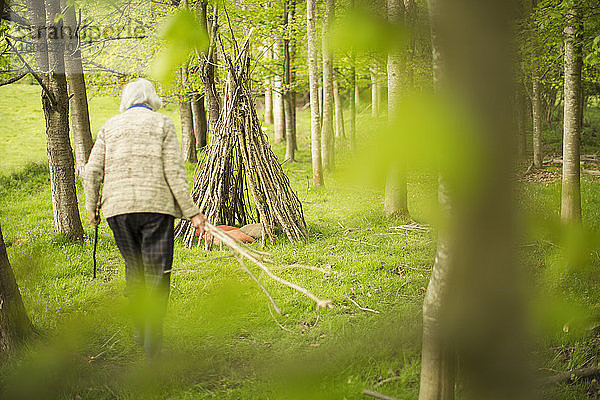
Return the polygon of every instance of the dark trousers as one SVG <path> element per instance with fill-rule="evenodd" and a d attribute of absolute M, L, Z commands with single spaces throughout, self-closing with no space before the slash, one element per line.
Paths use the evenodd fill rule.
<path fill-rule="evenodd" d="M 169 215 L 156 213 L 129 213 L 106 218 L 109 226 L 113 232 L 116 244 L 125 261 L 126 269 L 126 296 L 130 299 L 136 329 L 146 336 L 146 342 L 155 336 L 158 343 L 150 343 L 151 347 L 160 347 L 162 320 L 167 307 L 170 285 L 170 272 L 173 260 L 174 238 L 174 217 Z"/>

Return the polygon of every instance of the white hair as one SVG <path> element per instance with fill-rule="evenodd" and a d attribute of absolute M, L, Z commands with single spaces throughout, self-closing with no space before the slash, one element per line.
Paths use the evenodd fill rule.
<path fill-rule="evenodd" d="M 143 104 L 154 110 L 156 110 L 162 107 L 162 102 L 153 85 L 148 79 L 141 78 L 127 84 L 122 90 L 120 108 L 120 112 L 124 112 L 133 105 L 139 104 Z"/>

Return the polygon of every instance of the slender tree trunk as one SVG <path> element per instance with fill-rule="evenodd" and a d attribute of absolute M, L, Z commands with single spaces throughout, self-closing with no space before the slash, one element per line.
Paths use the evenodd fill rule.
<path fill-rule="evenodd" d="M 330 30 L 334 19 L 334 0 L 325 0 L 325 14 L 323 24 L 322 50 L 323 54 L 323 115 L 321 135 L 322 160 L 324 169 L 328 171 L 333 171 L 335 167 L 335 154 L 334 156 L 335 147 L 333 125 L 333 110 L 334 106 L 333 91 L 333 56 L 329 41 Z"/>
<path fill-rule="evenodd" d="M 373 66 L 370 70 L 371 82 L 371 102 L 372 100 L 371 108 L 373 117 L 379 117 L 379 87 L 378 89 L 379 84 L 378 79 L 375 68 Z"/>
<path fill-rule="evenodd" d="M 318 90 L 318 96 L 319 112 L 319 116 L 321 125 L 321 129 L 322 129 L 323 115 L 323 93 L 322 80 L 321 78 L 319 83 Z"/>
<path fill-rule="evenodd" d="M 273 124 L 273 93 L 271 85 L 272 85 L 272 79 L 268 77 L 266 81 L 265 96 L 265 104 L 264 115 L 265 123 L 269 124 Z"/>
<path fill-rule="evenodd" d="M 515 112 L 517 129 L 517 133 L 518 153 L 520 158 L 525 159 L 527 152 L 526 124 L 526 116 L 527 114 L 525 98 L 520 82 L 517 88 L 515 95 Z"/>
<path fill-rule="evenodd" d="M 350 149 L 353 153 L 356 149 L 356 80 L 354 62 L 354 58 L 352 58 L 352 65 L 350 69 L 350 74 L 349 78 L 350 82 L 349 99 L 350 128 Z"/>
<path fill-rule="evenodd" d="M 318 186 L 323 186 L 323 179 L 321 153 L 321 138 L 320 134 L 321 128 L 320 120 L 319 93 L 319 83 L 317 39 L 315 9 L 316 7 L 315 0 L 307 0 L 307 35 L 308 49 L 307 53 L 309 74 L 310 101 L 311 123 L 311 149 L 312 165 L 313 185 Z"/>
<path fill-rule="evenodd" d="M 2 361 L 19 347 L 31 334 L 33 330 L 32 325 L 27 315 L 15 277 L 7 255 L 6 247 L 3 238 L 1 226 L 0 227 L 0 303 L 3 307 L 0 307 L 0 361 Z"/>
<path fill-rule="evenodd" d="M 273 105 L 274 129 L 274 143 L 281 143 L 285 138 L 285 120 L 284 91 L 284 83 L 282 77 L 279 73 L 274 76 Z M 282 46 L 278 41 L 274 46 L 274 58 L 279 66 L 281 66 L 280 62 L 282 59 Z M 282 67 L 280 71 L 284 71 Z"/>
<path fill-rule="evenodd" d="M 564 120 L 562 185 L 561 220 L 565 223 L 577 223 L 581 221 L 580 165 L 580 157 L 581 111 L 582 103 L 581 99 L 582 85 L 581 80 L 582 64 L 581 29 L 582 22 L 580 11 L 575 7 L 567 12 L 565 30 L 564 28 L 565 45 L 564 68 Z"/>
<path fill-rule="evenodd" d="M 335 132 L 335 138 L 346 138 L 344 127 L 343 104 L 342 96 L 341 96 L 339 88 L 339 83 L 337 77 L 335 77 L 333 82 L 334 86 L 334 93 L 335 115 L 335 123 L 336 127 Z"/>
<path fill-rule="evenodd" d="M 448 280 L 451 273 L 451 261 L 450 256 L 453 251 L 449 248 L 450 242 L 445 231 L 440 231 L 438 235 L 436 257 L 423 303 L 423 329 L 421 375 L 419 400 L 454 400 L 454 395 L 456 359 L 450 344 L 444 340 L 443 329 L 443 318 L 445 310 L 445 303 L 448 297 Z M 451 211 L 446 186 L 440 177 L 438 189 L 438 198 L 441 208 L 447 217 Z"/>
<path fill-rule="evenodd" d="M 220 103 L 218 93 L 217 95 L 215 70 L 216 60 L 216 35 L 218 28 L 217 20 L 218 18 L 218 3 L 214 3 L 213 8 L 213 17 L 209 24 L 207 13 L 207 0 L 201 0 L 196 3 L 198 20 L 201 26 L 205 31 L 209 39 L 209 48 L 207 54 L 202 54 L 201 65 L 200 67 L 203 85 L 204 87 L 205 107 L 208 119 L 209 128 L 213 133 L 217 126 L 220 114 Z"/>
<path fill-rule="evenodd" d="M 539 72 L 535 67 L 532 82 L 532 109 L 533 137 L 533 166 L 541 169 L 543 160 L 542 135 L 542 123 L 541 108 L 540 91 Z"/>
<path fill-rule="evenodd" d="M 294 22 L 295 2 L 292 0 L 284 0 L 284 9 L 283 22 L 286 32 L 283 42 L 284 70 L 284 93 L 283 98 L 284 102 L 285 124 L 286 151 L 285 160 L 295 162 L 296 138 L 296 125 L 294 108 L 295 100 L 294 102 L 295 93 L 292 88 L 292 62 L 290 48 L 290 39 L 292 35 L 292 31 L 291 26 Z"/>
<path fill-rule="evenodd" d="M 182 153 L 184 160 L 193 163 L 197 163 L 196 142 L 193 126 L 193 118 L 191 104 L 187 97 L 183 96 L 179 102 L 179 106 L 181 125 L 181 139 Z"/>
<path fill-rule="evenodd" d="M 424 329 L 422 370 L 420 400 L 444 399 L 444 389 L 450 386 L 444 371 L 448 366 L 445 355 L 458 355 L 462 380 L 462 397 L 469 399 L 532 399 L 527 386 L 532 380 L 525 374 L 530 354 L 524 340 L 523 308 L 517 288 L 519 270 L 515 253 L 517 237 L 514 202 L 514 139 L 511 112 L 513 70 L 512 61 L 513 50 L 511 40 L 514 24 L 512 18 L 515 5 L 513 1 L 481 0 L 459 0 L 455 1 L 429 0 L 433 34 L 434 64 L 443 61 L 443 68 L 437 67 L 444 75 L 441 90 L 448 91 L 460 88 L 444 96 L 467 106 L 478 127 L 474 138 L 477 148 L 461 155 L 461 161 L 469 162 L 476 174 L 462 174 L 445 167 L 443 181 L 449 200 L 450 210 L 440 227 L 442 242 L 438 244 L 438 256 L 432 274 L 433 282 L 439 279 L 440 285 L 431 284 L 433 301 L 442 311 L 435 322 L 440 324 L 432 332 Z M 429 324 L 430 309 L 424 308 L 424 325 Z M 436 266 L 445 260 L 448 265 L 446 272 Z"/>
<path fill-rule="evenodd" d="M 50 173 L 50 180 L 55 231 L 64 235 L 71 240 L 80 240 L 83 236 L 83 229 L 80 218 L 75 185 L 75 171 L 73 154 L 69 138 L 69 105 L 64 60 L 64 44 L 62 40 L 57 38 L 61 35 L 47 34 L 47 40 L 43 34 L 36 38 L 36 61 L 41 72 L 43 82 L 50 92 L 50 96 L 43 90 L 42 95 L 42 105 L 44 112 L 46 124 L 47 150 Z M 60 28 L 55 21 L 60 12 L 60 7 L 57 0 L 47 0 L 45 7 L 43 2 L 35 0 L 28 0 L 27 4 L 30 23 L 36 27 L 47 26 L 51 32 L 60 32 Z"/>
<path fill-rule="evenodd" d="M 74 5 L 66 7 L 66 1 L 62 0 L 62 6 L 64 10 L 64 29 L 71 31 L 70 35 L 73 35 L 73 40 L 67 40 L 69 47 L 65 50 L 64 59 L 66 71 L 66 77 L 71 98 L 70 102 L 71 118 L 71 124 L 72 130 L 76 164 L 76 172 L 77 176 L 81 176 L 90 154 L 93 144 L 89 116 L 86 86 L 81 57 L 80 37 L 75 14 Z"/>
<path fill-rule="evenodd" d="M 207 144 L 207 121 L 206 112 L 204 104 L 204 96 L 197 92 L 194 93 L 191 101 L 191 105 L 196 146 L 198 150 L 205 148 Z"/>
<path fill-rule="evenodd" d="M 354 89 L 355 95 L 354 93 L 355 104 L 355 108 L 358 110 L 360 106 L 360 90 L 358 85 L 356 82 L 356 75 L 355 77 Z"/>
<path fill-rule="evenodd" d="M 385 216 L 408 216 L 406 172 L 406 160 L 401 158 L 393 161 L 387 176 L 385 189 L 384 212 Z M 394 50 L 388 54 L 387 67 L 388 95 L 388 121 L 398 136 L 403 134 L 393 127 L 399 121 L 400 115 L 399 105 L 402 95 L 402 82 L 401 77 L 404 69 L 402 57 L 399 50 Z M 403 0 L 387 0 L 388 18 L 391 24 L 400 26 L 403 20 L 405 10 Z M 398 138 L 402 141 L 402 137 Z"/>

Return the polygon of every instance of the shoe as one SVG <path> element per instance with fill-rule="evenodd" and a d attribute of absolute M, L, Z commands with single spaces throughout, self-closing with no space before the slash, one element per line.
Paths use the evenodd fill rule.
<path fill-rule="evenodd" d="M 162 324 L 152 325 L 154 324 L 146 324 L 146 328 L 144 332 L 144 348 L 146 355 L 147 359 L 150 361 L 157 359 L 161 349 L 162 345 Z"/>
<path fill-rule="evenodd" d="M 144 346 L 145 343 L 144 338 L 144 331 L 142 328 L 136 327 L 134 329 L 134 342 L 135 344 L 140 346 Z"/>

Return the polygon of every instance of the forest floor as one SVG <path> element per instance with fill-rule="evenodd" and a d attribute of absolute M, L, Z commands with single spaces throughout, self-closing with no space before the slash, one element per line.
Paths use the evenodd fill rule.
<path fill-rule="evenodd" d="M 350 157 L 347 140 L 339 140 L 337 172 L 326 176 L 325 188 L 314 188 L 311 183 L 308 111 L 298 112 L 298 162 L 282 164 L 302 202 L 311 239 L 305 244 L 292 245 L 280 236 L 277 245 L 266 248 L 279 266 L 274 272 L 333 302 L 333 309 L 317 310 L 311 301 L 259 275 L 285 314 L 277 316 L 258 287 L 231 258 L 211 259 L 230 254 L 225 250 L 187 249 L 177 241 L 170 302 L 165 323 L 164 353 L 160 363 L 148 365 L 140 348 L 134 344 L 124 291 L 124 265 L 105 222 L 101 224 L 98 250 L 99 276 L 92 281 L 92 230 L 88 227 L 85 243 L 71 244 L 53 232 L 51 200 L 46 163 L 44 124 L 37 86 L 15 85 L 0 88 L 0 219 L 10 259 L 29 314 L 39 335 L 13 362 L 0 369 L 5 398 L 132 399 L 149 398 L 182 399 L 360 399 L 365 388 L 403 399 L 417 399 L 420 362 L 421 306 L 435 254 L 435 233 L 429 226 L 435 212 L 437 179 L 434 174 L 410 173 L 408 187 L 411 218 L 428 229 L 416 232 L 393 229 L 413 221 L 383 218 L 383 187 L 352 179 L 352 165 L 360 162 Z M 600 188 L 595 178 L 584 176 L 582 190 L 586 233 L 576 237 L 585 239 L 586 269 L 562 271 L 560 244 L 573 236 L 556 231 L 555 224 L 560 202 L 560 180 L 524 182 L 519 193 L 525 210 L 534 210 L 521 248 L 528 276 L 570 301 L 543 308 L 544 335 L 537 335 L 536 356 L 547 369 L 544 374 L 598 364 L 600 341 L 596 327 L 599 258 L 592 233 L 600 230 Z M 90 99 L 93 132 L 119 108 L 115 98 L 98 96 Z M 580 399 L 596 396 L 594 383 L 586 381 L 572 385 L 560 385 L 550 390 L 553 398 Z M 377 124 L 364 109 L 357 118 L 359 149 L 369 141 L 362 133 Z M 179 125 L 176 107 L 169 104 L 163 111 Z M 327 273 L 294 267 L 294 263 L 323 268 Z M 85 221 L 82 187 L 78 184 L 81 218 Z M 281 159 L 285 145 L 278 144 L 273 149 Z M 192 180 L 194 165 L 188 165 L 188 175 Z"/>

